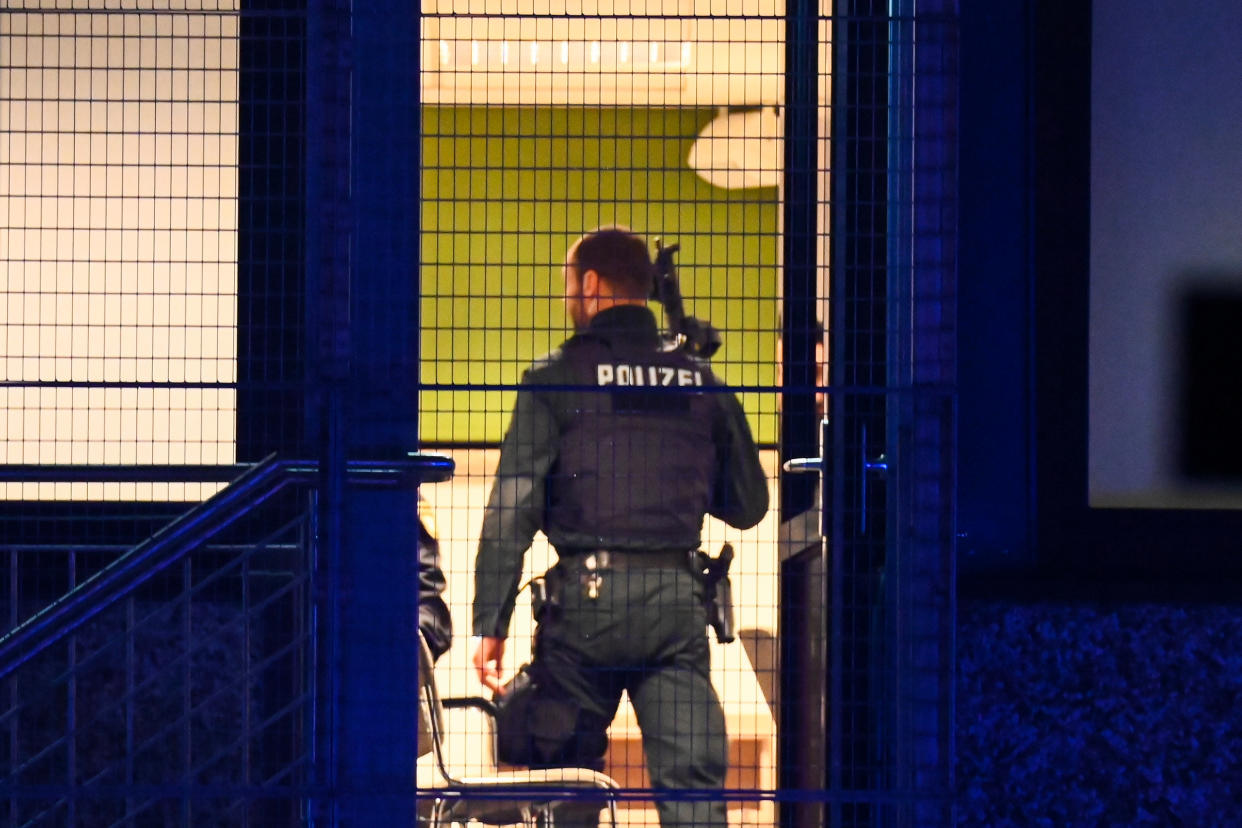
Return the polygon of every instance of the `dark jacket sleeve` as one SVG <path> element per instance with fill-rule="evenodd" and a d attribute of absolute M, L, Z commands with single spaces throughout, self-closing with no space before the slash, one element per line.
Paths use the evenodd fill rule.
<path fill-rule="evenodd" d="M 746 416 L 735 394 L 722 392 L 716 395 L 720 402 L 720 416 L 715 428 L 718 461 L 709 513 L 735 528 L 746 529 L 758 524 L 766 514 L 769 504 L 768 484 Z"/>
<path fill-rule="evenodd" d="M 427 529 L 426 525 L 420 520 L 419 529 L 419 627 L 434 657 L 438 658 L 450 648 L 453 633 L 451 615 L 443 597 L 446 586 L 446 580 L 441 566 L 438 540 Z"/>
<path fill-rule="evenodd" d="M 475 565 L 475 590 L 472 618 L 472 634 L 478 636 L 507 637 L 526 551 L 542 526 L 545 497 L 545 478 L 556 456 L 556 422 L 548 403 L 539 393 L 524 387 L 518 393 L 508 430 L 502 443 L 497 470 L 484 516 Z M 531 375 L 529 371 L 523 379 L 523 386 L 528 385 Z"/>

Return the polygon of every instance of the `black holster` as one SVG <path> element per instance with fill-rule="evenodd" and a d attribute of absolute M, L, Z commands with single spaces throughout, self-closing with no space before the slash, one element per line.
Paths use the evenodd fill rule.
<path fill-rule="evenodd" d="M 730 578 L 726 575 L 716 581 L 714 590 L 708 600 L 707 606 L 709 624 L 714 631 L 718 642 L 723 643 L 730 643 L 735 640 L 734 619 L 731 585 Z"/>
<path fill-rule="evenodd" d="M 700 575 L 705 588 L 704 600 L 707 613 L 708 624 L 712 628 L 719 643 L 730 643 L 735 640 L 734 616 L 731 583 L 728 572 L 733 556 L 732 546 L 726 543 L 717 557 L 712 558 L 701 552 L 697 553 L 699 563 L 695 568 Z"/>
<path fill-rule="evenodd" d="M 530 580 L 532 618 L 537 623 L 542 623 L 551 619 L 559 610 L 561 603 L 561 591 L 563 583 L 563 575 L 558 567 L 554 567 L 543 574 Z"/>

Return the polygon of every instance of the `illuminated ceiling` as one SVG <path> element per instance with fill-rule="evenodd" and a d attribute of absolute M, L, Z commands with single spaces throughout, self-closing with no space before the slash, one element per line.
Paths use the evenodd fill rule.
<path fill-rule="evenodd" d="M 574 106 L 587 105 L 729 107 L 779 104 L 783 87 L 784 0 L 619 0 L 615 2 L 567 0 L 423 0 L 422 101 L 434 105 Z"/>

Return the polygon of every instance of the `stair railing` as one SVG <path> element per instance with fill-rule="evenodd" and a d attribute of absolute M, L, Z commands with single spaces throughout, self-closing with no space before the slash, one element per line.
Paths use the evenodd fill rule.
<path fill-rule="evenodd" d="M 161 475 L 210 481 L 231 480 L 229 485 L 174 520 L 85 581 L 0 637 L 0 679 L 5 677 L 81 625 L 289 485 L 312 485 L 321 478 L 318 460 L 290 460 L 271 456 L 253 465 L 220 466 L 14 465 L 0 466 L 0 482 L 124 481 L 160 479 Z M 346 485 L 383 486 L 405 486 L 445 481 L 453 475 L 453 459 L 433 453 L 412 452 L 403 460 L 349 460 L 345 468 Z"/>

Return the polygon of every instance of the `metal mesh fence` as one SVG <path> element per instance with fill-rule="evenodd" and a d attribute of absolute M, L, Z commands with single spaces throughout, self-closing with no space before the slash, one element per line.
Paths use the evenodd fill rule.
<path fill-rule="evenodd" d="M 575 443 L 580 472 L 610 469 L 609 505 L 689 497 L 704 459 L 685 441 L 616 436 L 646 415 L 734 398 L 756 448 L 769 509 L 742 529 L 709 515 L 697 546 L 712 555 L 731 545 L 735 641 L 722 643 L 704 629 L 704 676 L 722 712 L 724 782 L 651 777 L 652 751 L 681 762 L 680 746 L 659 741 L 711 705 L 635 701 L 662 664 L 609 661 L 593 674 L 623 688 L 597 768 L 618 783 L 623 824 L 658 824 L 656 800 L 690 803 L 696 825 L 716 824 L 697 803 L 722 802 L 729 825 L 944 824 L 951 774 L 949 675 L 952 611 L 954 5 L 677 0 L 614 4 L 424 0 L 414 75 L 385 78 L 395 88 L 418 87 L 413 157 L 390 160 L 394 178 L 417 169 L 418 214 L 391 216 L 368 202 L 377 165 L 350 155 L 380 135 L 371 106 L 381 59 L 351 45 L 348 4 L 246 3 L 24 2 L 0 14 L 0 205 L 3 432 L 0 521 L 15 532 L 7 548 L 8 626 L 16 627 L 221 487 L 233 470 L 274 453 L 323 457 L 318 551 L 308 543 L 304 503 L 281 501 L 230 543 L 214 538 L 23 666 L 5 689 L 12 820 L 256 824 L 335 818 L 308 805 L 310 781 L 332 781 L 304 731 L 310 721 L 337 728 L 330 681 L 313 698 L 314 661 L 340 671 L 354 645 L 349 618 L 311 649 L 312 632 L 352 597 L 350 534 L 360 514 L 331 478 L 375 422 L 453 460 L 453 480 L 423 489 L 422 519 L 437 534 L 456 642 L 434 667 L 443 697 L 488 695 L 473 665 L 485 558 L 475 559 L 489 506 L 499 524 L 557 513 L 556 490 L 524 513 L 492 488 L 532 367 L 576 333 L 574 292 L 586 284 L 566 259 L 583 233 L 618 224 L 634 231 L 652 256 L 670 247 L 686 316 L 713 325 L 722 343 L 698 368 L 617 357 L 591 380 L 556 378 L 559 425 L 591 409 L 597 430 Z M 582 552 L 634 552 L 576 538 L 556 546 L 541 522 L 520 562 L 503 663 L 505 679 L 536 655 L 531 581 Z M 408 276 L 370 272 L 368 222 L 398 222 L 417 243 L 399 264 L 417 284 L 414 312 L 376 286 Z M 459 773 L 482 773 L 479 724 L 461 719 L 449 756 Z M 635 605 L 612 618 L 633 641 L 667 621 Z M 431 801 L 437 780 L 426 756 L 399 795 Z M 408 365 L 416 365 L 417 411 L 376 414 L 403 402 Z M 657 331 L 675 327 L 667 296 L 650 303 Z M 592 574 L 569 587 L 592 607 L 601 585 Z M 685 551 L 684 537 L 661 543 L 654 523 L 645 543 L 657 552 Z M 322 573 L 318 620 L 310 620 L 309 572 Z M 602 499 L 583 506 L 604 526 Z M 380 646 L 413 649 L 413 636 Z"/>
<path fill-rule="evenodd" d="M 485 514 L 503 520 L 502 483 L 497 446 L 519 423 L 515 400 L 529 392 L 527 369 L 574 334 L 566 253 L 581 234 L 609 224 L 631 228 L 650 245 L 677 243 L 678 272 L 689 313 L 713 322 L 724 338 L 710 365 L 737 392 L 763 456 L 773 508 L 759 526 L 737 531 L 709 517 L 702 538 L 705 551 L 732 543 L 738 642 L 711 645 L 711 677 L 725 712 L 730 764 L 723 790 L 731 824 L 865 825 L 941 819 L 946 812 L 946 670 L 950 659 L 952 421 L 952 258 L 930 240 L 951 238 L 952 99 L 915 100 L 911 80 L 917 72 L 948 90 L 953 78 L 951 7 L 927 13 L 863 3 L 811 6 L 689 2 L 598 7 L 424 5 L 423 32 L 422 440 L 458 460 L 457 477 L 430 495 L 445 550 L 454 613 L 460 626 L 470 626 Z M 648 790 L 650 759 L 632 699 L 617 710 L 602 767 L 625 788 Z M 780 474 L 781 462 L 820 453 L 820 419 L 833 413 L 823 443 L 840 447 L 824 488 Z M 524 590 L 519 594 L 503 663 L 507 676 L 534 656 L 536 625 Z M 480 692 L 469 649 L 449 653 L 436 670 L 453 693 Z M 573 555 L 537 533 L 518 580 L 524 585 Z M 640 795 L 623 803 L 630 824 L 655 824 L 656 810 Z M 616 448 L 605 425 L 599 430 L 599 461 Z M 605 391 L 591 382 L 564 389 L 585 399 Z M 827 504 L 829 543 L 820 544 L 821 505 Z M 678 475 L 677 457 L 659 458 L 664 475 Z M 640 625 L 646 617 L 639 606 L 624 621 Z M 652 303 L 662 326 L 666 308 Z"/>
<path fill-rule="evenodd" d="M 631 3 L 622 8 L 501 4 L 485 10 L 447 3 L 424 4 L 423 33 L 422 393 L 420 435 L 423 445 L 450 453 L 458 463 L 455 480 L 428 493 L 441 535 L 454 619 L 460 629 L 471 629 L 475 553 L 499 455 L 525 370 L 575 332 L 565 307 L 567 251 L 583 233 L 616 224 L 639 234 L 654 258 L 657 244 L 679 246 L 674 261 L 686 312 L 719 328 L 723 344 L 710 363 L 712 372 L 736 388 L 771 482 L 776 475 L 778 369 L 775 361 L 780 315 L 780 111 L 785 21 L 777 4 Z M 711 645 L 710 676 L 725 713 L 731 820 L 748 824 L 774 824 L 776 776 L 776 512 L 754 529 L 738 530 L 709 518 L 701 548 L 715 555 L 727 540 L 737 552 L 731 572 L 739 641 Z M 631 680 L 611 727 L 602 769 L 634 793 L 620 803 L 624 824 L 657 824 L 640 720 L 632 695 L 659 682 L 647 676 Z M 685 475 L 690 457 L 643 455 L 643 444 L 614 445 L 621 423 L 607 420 L 596 425 L 600 452 L 630 452 L 625 481 L 605 497 L 638 501 L 625 487 Z M 508 630 L 503 680 L 532 658 L 535 625 L 525 589 Z M 448 652 L 436 669 L 448 694 L 480 693 L 467 646 Z M 559 558 L 542 533 L 524 559 L 520 582 L 542 576 Z M 658 624 L 651 610 L 636 605 L 614 624 Z M 574 386 L 586 407 L 612 390 Z M 624 577 L 614 571 L 602 576 L 606 595 Z M 660 326 L 668 328 L 666 307 L 652 302 Z M 618 382 L 645 382 L 643 370 Z M 688 765 L 698 760 L 687 751 L 676 760 Z M 659 672 L 653 661 L 641 666 L 652 677 Z M 650 704 L 676 705 L 671 697 Z"/>
<path fill-rule="evenodd" d="M 238 18 L 233 7 L 162 13 L 109 11 L 105 4 L 62 11 L 60 3 L 7 4 L 0 33 L 4 40 L 3 141 L 0 152 L 4 246 L 3 260 L 4 398 L 7 426 L 0 447 L 0 463 L 232 463 L 235 456 L 238 191 Z M 205 494 L 202 485 L 121 488 L 9 483 L 5 498 L 198 499 Z"/>
<path fill-rule="evenodd" d="M 246 469 L 236 463 L 301 446 L 301 129 L 304 21 L 277 3 L 244 15 L 236 0 L 119 3 L 18 0 L 0 11 L 0 265 L 0 523 L 4 528 L 4 809 L 6 825 L 291 824 L 301 817 L 309 753 L 309 538 L 305 502 L 278 498 L 227 534 L 207 533 L 199 543 L 135 571 L 128 563 L 176 524 L 210 528 L 220 515 L 196 506 Z"/>

